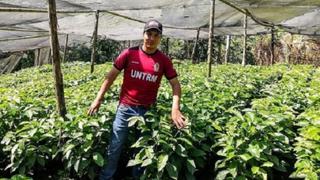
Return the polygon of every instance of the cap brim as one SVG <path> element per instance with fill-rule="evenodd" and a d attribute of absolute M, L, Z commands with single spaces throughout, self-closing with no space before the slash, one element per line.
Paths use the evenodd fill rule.
<path fill-rule="evenodd" d="M 161 35 L 162 33 L 162 32 L 159 28 L 152 27 L 144 29 L 145 32 L 151 30 L 155 30 L 159 32 Z"/>

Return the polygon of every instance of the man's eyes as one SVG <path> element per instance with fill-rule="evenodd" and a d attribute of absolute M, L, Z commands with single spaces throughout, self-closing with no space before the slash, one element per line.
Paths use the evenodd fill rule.
<path fill-rule="evenodd" d="M 157 34 L 147 33 L 147 36 L 159 37 L 159 34 L 155 33 Z"/>

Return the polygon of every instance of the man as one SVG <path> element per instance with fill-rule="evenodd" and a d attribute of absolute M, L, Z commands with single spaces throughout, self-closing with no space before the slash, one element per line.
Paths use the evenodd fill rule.
<path fill-rule="evenodd" d="M 91 115 L 97 112 L 103 100 L 104 95 L 121 71 L 124 70 L 123 84 L 121 90 L 119 104 L 113 124 L 113 130 L 107 154 L 108 158 L 107 165 L 102 171 L 100 175 L 101 180 L 111 179 L 116 170 L 122 147 L 128 135 L 128 119 L 133 116 L 144 116 L 149 107 L 155 104 L 158 90 L 163 74 L 169 80 L 173 93 L 173 99 L 171 116 L 173 121 L 177 128 L 184 128 L 186 124 L 179 107 L 181 92 L 180 84 L 177 78 L 177 74 L 170 59 L 160 51 L 157 49 L 161 39 L 162 33 L 162 24 L 155 20 L 149 20 L 145 25 L 143 35 L 143 45 L 140 47 L 134 47 L 124 50 L 115 61 L 113 67 L 107 75 L 95 99 L 88 110 L 88 114 Z"/>

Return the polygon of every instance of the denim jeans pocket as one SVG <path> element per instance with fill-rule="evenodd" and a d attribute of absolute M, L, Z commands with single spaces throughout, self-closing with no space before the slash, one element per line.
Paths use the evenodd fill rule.
<path fill-rule="evenodd" d="M 129 108 L 129 106 L 122 104 L 121 104 L 118 106 L 118 110 L 124 112 L 122 111 L 127 111 Z"/>

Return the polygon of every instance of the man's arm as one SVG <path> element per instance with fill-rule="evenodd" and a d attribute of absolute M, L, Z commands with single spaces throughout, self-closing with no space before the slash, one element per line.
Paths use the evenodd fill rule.
<path fill-rule="evenodd" d="M 185 119 L 181 112 L 180 111 L 180 103 L 181 91 L 181 87 L 179 82 L 177 78 L 177 76 L 169 81 L 172 88 L 173 94 L 173 100 L 172 109 L 171 113 L 172 119 L 174 123 L 178 129 L 184 128 L 186 125 Z"/>
<path fill-rule="evenodd" d="M 119 70 L 114 67 L 112 67 L 112 68 L 106 76 L 104 81 L 95 99 L 91 105 L 87 113 L 89 114 L 87 115 L 92 115 L 98 111 L 103 100 L 104 95 L 106 92 L 110 87 L 113 83 L 114 81 L 117 77 L 120 72 Z"/>

